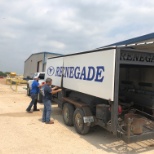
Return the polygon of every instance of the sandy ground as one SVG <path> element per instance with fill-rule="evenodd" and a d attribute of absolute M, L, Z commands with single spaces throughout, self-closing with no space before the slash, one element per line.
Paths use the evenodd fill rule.
<path fill-rule="evenodd" d="M 19 86 L 18 88 L 18 92 L 14 92 L 15 86 L 11 89 L 9 85 L 5 85 L 4 79 L 0 79 L 0 154 L 50 154 L 77 154 L 102 154 L 111 153 L 109 154 L 118 153 L 127 153 L 134 154 L 139 153 L 146 154 L 154 154 L 154 139 L 150 139 L 145 141 L 129 144 L 125 144 L 122 140 L 116 138 L 109 133 L 103 129 L 99 127 L 95 127 L 91 129 L 90 133 L 84 136 L 80 135 L 75 132 L 74 127 L 69 127 L 64 124 L 62 119 L 61 110 L 57 106 L 57 104 L 53 104 L 53 108 L 52 117 L 56 123 L 53 125 L 48 125 L 41 122 L 41 120 L 43 105 L 38 103 L 38 108 L 42 110 L 31 114 L 24 112 L 29 103 L 30 99 L 26 94 L 25 85 Z"/>

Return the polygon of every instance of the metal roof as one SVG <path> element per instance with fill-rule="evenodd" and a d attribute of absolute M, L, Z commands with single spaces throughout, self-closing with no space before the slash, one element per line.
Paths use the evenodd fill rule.
<path fill-rule="evenodd" d="M 51 52 L 41 52 L 32 54 L 26 61 L 33 55 L 38 54 L 43 54 L 43 53 L 47 54 L 51 54 L 59 56 L 66 56 L 70 55 L 83 54 L 85 53 L 98 51 L 102 49 L 104 50 L 107 49 L 119 47 L 125 48 L 129 48 L 142 50 L 153 51 L 154 53 L 154 33 L 151 33 L 137 37 L 126 40 L 111 44 L 97 48 L 92 50 L 80 52 L 72 54 L 65 55 Z"/>
<path fill-rule="evenodd" d="M 91 50 L 80 52 L 64 55 L 62 55 L 59 57 L 72 56 L 72 55 L 85 54 L 91 52 L 96 52 L 101 50 L 116 49 L 117 47 L 120 48 L 129 48 L 138 50 L 142 51 L 146 52 L 144 51 L 149 51 L 154 52 L 154 33 L 149 33 L 151 34 L 148 34 L 141 36 L 130 39 L 115 43 L 105 46 L 104 46 Z M 54 58 L 56 58 L 55 56 Z M 49 59 L 51 59 L 50 57 Z"/>
<path fill-rule="evenodd" d="M 151 33 L 137 37 L 122 41 L 107 45 L 108 46 L 103 46 L 96 49 L 106 48 L 104 47 L 116 46 L 114 47 L 121 46 L 136 45 L 142 43 L 142 44 L 146 44 L 146 43 L 150 42 L 154 43 L 154 33 Z"/>
<path fill-rule="evenodd" d="M 41 54 L 50 54 L 60 56 L 64 55 L 62 54 L 51 52 L 43 51 L 45 52 L 40 52 L 31 54 L 25 61 L 26 62 L 31 56 Z"/>

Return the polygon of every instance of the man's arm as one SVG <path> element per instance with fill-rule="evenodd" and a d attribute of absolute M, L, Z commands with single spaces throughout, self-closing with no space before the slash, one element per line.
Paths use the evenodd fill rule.
<path fill-rule="evenodd" d="M 52 92 L 50 93 L 55 94 L 59 92 L 63 90 L 61 89 L 57 89 L 59 90 L 52 90 Z"/>
<path fill-rule="evenodd" d="M 56 86 L 51 89 L 54 90 L 58 88 L 57 86 Z"/>
<path fill-rule="evenodd" d="M 45 85 L 44 81 L 42 84 L 38 84 L 39 89 L 40 88 L 44 86 Z"/>

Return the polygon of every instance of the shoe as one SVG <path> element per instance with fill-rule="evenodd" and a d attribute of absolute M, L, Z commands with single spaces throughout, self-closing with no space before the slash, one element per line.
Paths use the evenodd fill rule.
<path fill-rule="evenodd" d="M 33 111 L 41 111 L 38 109 L 33 109 Z"/>
<path fill-rule="evenodd" d="M 32 113 L 32 111 L 26 110 L 26 112 L 31 113 Z"/>
<path fill-rule="evenodd" d="M 48 121 L 50 122 L 46 122 L 46 124 L 54 124 L 54 121 Z"/>
<path fill-rule="evenodd" d="M 45 123 L 47 121 L 43 119 L 42 118 L 42 122 Z"/>

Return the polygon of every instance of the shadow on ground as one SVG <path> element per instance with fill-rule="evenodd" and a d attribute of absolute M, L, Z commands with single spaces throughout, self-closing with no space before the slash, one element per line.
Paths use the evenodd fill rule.
<path fill-rule="evenodd" d="M 104 150 L 109 153 L 114 152 L 114 153 L 123 154 L 137 154 L 154 150 L 154 139 L 151 139 L 138 142 L 127 144 L 118 138 L 114 137 L 111 133 L 108 132 L 104 129 L 98 126 L 94 126 L 96 127 L 92 127 L 90 133 L 86 135 L 78 135 L 82 138 L 97 148 L 100 149 Z M 76 133 L 74 127 L 70 127 L 65 125 L 63 121 L 62 114 L 60 113 L 62 113 L 61 109 L 58 108 L 56 104 L 55 106 L 54 104 L 53 109 L 52 117 L 62 124 L 63 125 L 68 129 L 73 132 Z"/>
<path fill-rule="evenodd" d="M 92 127 L 88 135 L 80 135 L 78 134 L 80 137 L 81 138 L 85 140 L 98 149 L 103 150 L 109 153 L 126 154 L 137 154 L 145 152 L 149 152 L 152 150 L 154 150 L 154 139 L 151 139 L 133 143 L 127 144 L 118 138 L 114 137 L 111 133 L 108 132 L 104 129 L 98 126 L 94 126 L 96 127 Z M 41 122 L 42 113 L 43 109 L 43 104 L 42 104 L 39 112 L 28 113 L 25 111 L 21 112 L 7 113 L 0 114 L 0 118 L 1 116 L 18 117 L 28 117 L 39 116 L 39 119 L 37 119 Z M 54 104 L 52 110 L 52 118 L 53 118 L 58 121 L 58 122 L 69 130 L 74 133 L 76 133 L 74 127 L 70 127 L 65 125 L 63 121 L 62 114 L 62 112 L 60 108 L 58 108 L 56 104 Z"/>

